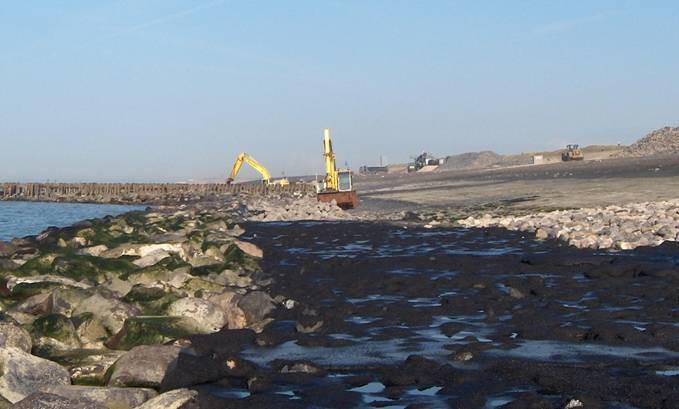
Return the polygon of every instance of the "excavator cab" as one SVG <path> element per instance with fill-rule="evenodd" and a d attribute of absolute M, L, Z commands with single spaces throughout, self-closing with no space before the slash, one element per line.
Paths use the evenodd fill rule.
<path fill-rule="evenodd" d="M 338 170 L 338 192 L 348 192 L 353 191 L 353 176 L 352 171 L 348 170 Z"/>

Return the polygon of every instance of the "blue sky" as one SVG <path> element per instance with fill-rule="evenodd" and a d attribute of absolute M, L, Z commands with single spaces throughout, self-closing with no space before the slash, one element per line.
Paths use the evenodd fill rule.
<path fill-rule="evenodd" d="M 672 1 L 358 1 L 80 0 L 3 2 L 0 11 L 0 180 L 35 181 L 169 181 L 224 178 L 238 151 L 250 152 L 276 175 L 322 172 L 322 128 L 331 127 L 339 161 L 355 167 L 377 163 L 381 154 L 391 162 L 402 162 L 425 149 L 441 155 L 488 149 L 504 153 L 558 148 L 567 143 L 630 143 L 649 131 L 667 125 L 679 126 L 679 3 Z"/>

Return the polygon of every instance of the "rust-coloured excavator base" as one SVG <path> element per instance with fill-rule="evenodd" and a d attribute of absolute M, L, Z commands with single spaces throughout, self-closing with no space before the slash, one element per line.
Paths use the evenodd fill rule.
<path fill-rule="evenodd" d="M 347 210 L 348 209 L 352 209 L 357 207 L 359 202 L 358 197 L 356 191 L 350 191 L 348 192 L 328 192 L 318 193 L 317 197 L 320 202 L 331 202 L 334 200 L 340 208 Z"/>

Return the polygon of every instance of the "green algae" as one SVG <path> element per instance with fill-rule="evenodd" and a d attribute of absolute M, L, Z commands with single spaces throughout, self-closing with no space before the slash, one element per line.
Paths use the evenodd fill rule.
<path fill-rule="evenodd" d="M 154 287 L 148 287 L 141 285 L 135 285 L 121 300 L 128 303 L 137 303 L 135 302 L 143 303 L 157 300 L 165 296 L 165 292 L 162 288 Z"/>
<path fill-rule="evenodd" d="M 136 346 L 143 345 L 153 345 L 162 344 L 193 334 L 191 330 L 182 317 L 158 316 L 142 316 L 127 319 L 123 328 L 120 332 L 106 342 L 106 346 L 112 349 L 121 350 L 129 350 Z"/>
<path fill-rule="evenodd" d="M 31 333 L 35 338 L 44 337 L 49 337 L 64 342 L 69 341 L 73 335 L 73 324 L 69 318 L 60 314 L 49 314 L 35 320 L 31 326 Z"/>

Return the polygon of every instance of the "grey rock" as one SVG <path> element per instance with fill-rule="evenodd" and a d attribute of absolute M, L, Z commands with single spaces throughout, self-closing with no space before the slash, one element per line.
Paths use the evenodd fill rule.
<path fill-rule="evenodd" d="M 221 330 L 228 322 L 225 313 L 220 309 L 218 305 L 206 300 L 190 297 L 186 297 L 173 302 L 167 309 L 167 314 L 170 316 L 182 317 L 190 319 L 193 323 L 193 326 L 196 331 L 202 333 L 212 333 Z"/>
<path fill-rule="evenodd" d="M 133 261 L 133 264 L 141 268 L 152 266 L 164 259 L 171 256 L 171 254 L 164 250 L 158 250 L 138 259 Z"/>
<path fill-rule="evenodd" d="M 0 348 L 8 348 L 12 347 L 17 348 L 25 352 L 30 353 L 32 346 L 32 340 L 30 334 L 26 330 L 19 326 L 10 322 L 0 322 Z"/>
<path fill-rule="evenodd" d="M 0 349 L 0 368 L 2 368 L 2 376 L 0 376 L 0 395 L 12 403 L 18 402 L 42 388 L 53 385 L 70 385 L 70 379 L 69 373 L 59 365 L 48 360 L 33 356 L 18 348 L 9 347 Z"/>
<path fill-rule="evenodd" d="M 102 349 L 98 350 L 90 350 L 91 354 L 83 354 L 84 351 L 69 359 L 66 365 L 71 377 L 72 382 L 76 384 L 91 385 L 103 385 L 106 381 L 106 374 L 109 369 L 125 352 L 119 351 L 112 351 Z"/>
<path fill-rule="evenodd" d="M 132 409 L 157 396 L 157 392 L 151 389 L 141 388 L 127 388 L 105 387 L 87 386 L 65 385 L 46 386 L 42 391 L 73 400 L 81 399 L 82 398 L 102 405 L 111 409 Z"/>
<path fill-rule="evenodd" d="M 158 388 L 166 374 L 169 370 L 173 368 L 180 352 L 181 348 L 174 346 L 155 345 L 153 346 L 139 346 L 132 349 L 120 358 L 113 366 L 110 377 L 107 383 L 109 386 L 126 387 L 135 387 Z"/>
<path fill-rule="evenodd" d="M 12 256 L 18 249 L 15 245 L 2 241 L 0 241 L 0 257 L 4 258 Z"/>
<path fill-rule="evenodd" d="M 15 409 L 109 409 L 108 407 L 84 398 L 71 399 L 49 393 L 37 392 L 39 393 L 34 393 L 17 403 L 11 408 Z"/>
<path fill-rule="evenodd" d="M 259 291 L 255 291 L 249 293 L 241 298 L 238 303 L 238 307 L 244 312 L 246 320 L 248 326 L 255 324 L 264 320 L 268 314 L 275 309 L 275 305 L 273 299 L 266 293 Z"/>
<path fill-rule="evenodd" d="M 91 288 L 91 285 L 84 283 L 65 277 L 54 275 L 35 275 L 37 276 L 19 277 L 10 277 L 7 282 L 7 288 L 11 291 L 16 285 L 24 283 L 48 283 L 61 285 L 85 289 Z"/>
<path fill-rule="evenodd" d="M 219 306 L 225 315 L 227 326 L 230 329 L 241 329 L 247 327 L 247 320 L 244 312 L 238 305 L 238 303 L 243 296 L 231 291 L 226 291 L 219 294 L 213 295 L 209 297 L 209 301 L 213 302 Z"/>
<path fill-rule="evenodd" d="M 178 389 L 164 393 L 148 401 L 135 409 L 199 409 L 200 407 L 198 400 L 198 392 L 187 389 Z"/>
<path fill-rule="evenodd" d="M 20 264 L 15 263 L 14 261 L 10 259 L 0 258 L 0 270 L 9 271 L 13 271 L 19 268 Z"/>
<path fill-rule="evenodd" d="M 82 301 L 73 312 L 74 317 L 86 313 L 92 314 L 95 318 L 99 319 L 106 329 L 112 333 L 117 333 L 123 326 L 126 319 L 140 314 L 140 311 L 135 307 L 127 304 L 115 299 L 104 297 L 101 293 L 97 293 Z"/>
<path fill-rule="evenodd" d="M 82 248 L 77 251 L 77 254 L 82 255 L 87 255 L 91 256 L 98 257 L 103 253 L 108 250 L 108 247 L 104 245 L 98 245 L 90 247 Z"/>

